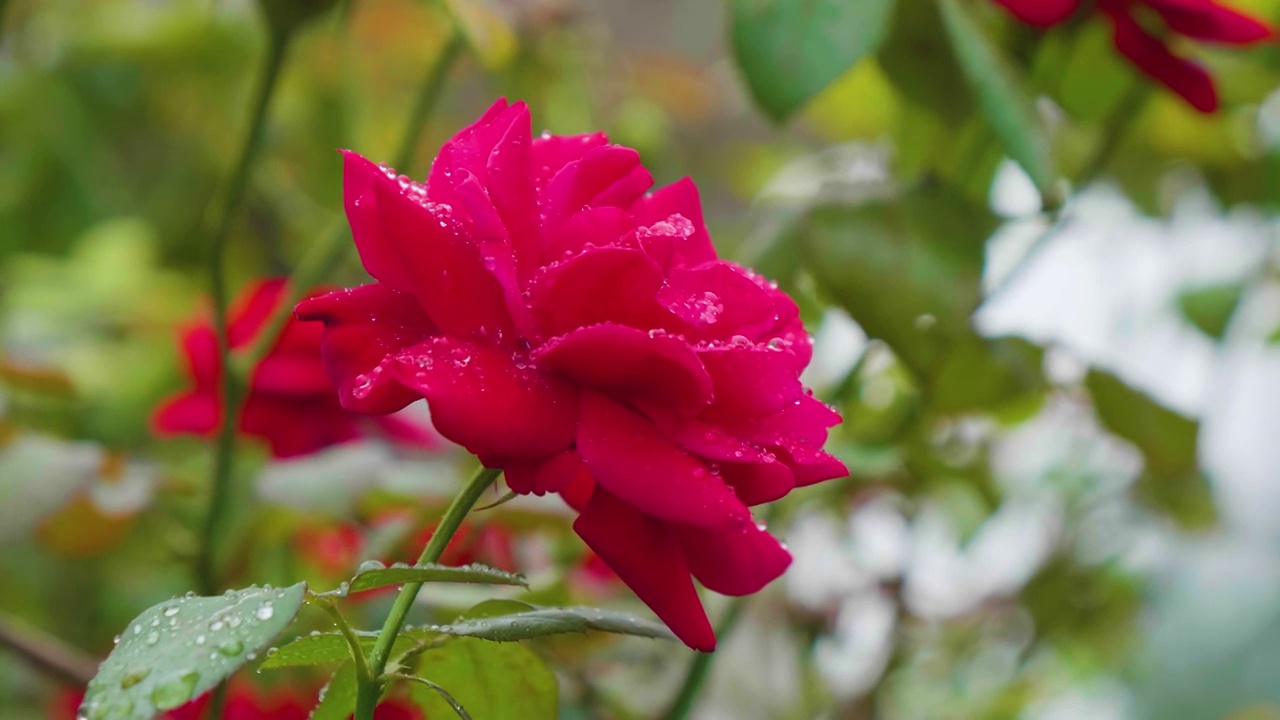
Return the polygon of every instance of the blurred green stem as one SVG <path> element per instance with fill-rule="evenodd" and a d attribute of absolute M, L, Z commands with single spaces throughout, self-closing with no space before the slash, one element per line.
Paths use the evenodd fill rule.
<path fill-rule="evenodd" d="M 59 639 L 6 616 L 0 616 L 0 647 L 7 648 L 23 658 L 31 665 L 75 687 L 83 688 L 97 674 L 97 661 Z"/>
<path fill-rule="evenodd" d="M 262 68 L 244 140 L 221 204 L 213 231 L 209 234 L 210 252 L 209 267 L 219 362 L 217 382 L 221 392 L 220 405 L 223 410 L 215 448 L 211 484 L 211 495 L 203 532 L 203 539 L 197 570 L 200 586 L 204 594 L 215 594 L 220 588 L 216 564 L 217 552 L 230 502 L 235 433 L 243 391 L 241 381 L 230 369 L 228 319 L 227 247 L 231 231 L 265 132 L 266 117 L 289 44 L 290 32 L 272 32 L 269 36 L 267 56 Z"/>
<path fill-rule="evenodd" d="M 323 281 L 342 257 L 348 245 L 349 231 L 345 222 L 340 222 L 321 242 L 314 245 L 292 274 L 287 285 L 285 299 L 273 312 L 264 329 L 246 353 L 236 363 L 237 373 L 244 379 L 263 358 L 275 343 L 297 304 L 308 291 Z M 465 44 L 461 30 L 455 25 L 439 55 L 435 58 L 420 88 L 395 157 L 394 167 L 407 174 L 423 130 L 438 105 L 450 72 L 460 57 Z"/>
<path fill-rule="evenodd" d="M 715 653 L 697 653 L 686 674 L 685 679 L 670 708 L 664 716 L 664 720 L 684 720 L 688 717 L 707 678 L 715 657 Z M 718 642 L 722 642 L 737 624 L 746 604 L 746 597 L 736 597 L 731 600 L 727 611 L 715 628 L 715 633 Z"/>
<path fill-rule="evenodd" d="M 355 720 L 371 720 L 382 690 L 383 678 L 393 644 L 421 588 L 423 583 L 411 583 L 404 585 L 391 610 L 368 659 L 370 679 L 359 683 Z M 463 487 L 445 512 L 418 560 L 418 564 L 437 562 L 465 517 L 486 490 L 495 482 L 501 471 L 481 466 Z"/>

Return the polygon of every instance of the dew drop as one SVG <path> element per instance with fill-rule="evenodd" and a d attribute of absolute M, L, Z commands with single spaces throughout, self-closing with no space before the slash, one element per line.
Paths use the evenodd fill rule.
<path fill-rule="evenodd" d="M 159 642 L 160 635 L 157 631 L 152 631 L 146 636 L 145 640 L 146 644 L 150 646 L 155 645 Z"/>
<path fill-rule="evenodd" d="M 201 646 L 206 643 L 207 639 L 205 635 L 198 635 L 194 641 L 197 646 Z"/>
<path fill-rule="evenodd" d="M 180 612 L 180 608 L 177 606 L 172 606 L 164 610 L 163 615 L 168 618 L 172 618 Z"/>
<path fill-rule="evenodd" d="M 244 649 L 244 644 L 238 640 L 233 640 L 221 644 L 217 646 L 217 652 L 228 657 L 235 657 L 242 653 Z"/>
<path fill-rule="evenodd" d="M 123 689 L 128 689 L 140 683 L 150 674 L 150 668 L 141 668 L 143 669 L 133 670 L 128 672 L 120 679 L 120 687 Z"/>
<path fill-rule="evenodd" d="M 267 601 L 255 611 L 255 617 L 260 620 L 264 621 L 272 618 L 274 614 L 274 610 L 271 602 Z"/>
<path fill-rule="evenodd" d="M 158 685 L 153 689 L 150 698 L 156 709 L 164 711 L 173 709 L 185 704 L 191 700 L 195 687 L 199 679 L 199 674 L 195 672 L 188 672 Z"/>
<path fill-rule="evenodd" d="M 356 570 L 357 574 L 385 569 L 386 567 L 384 563 L 376 560 L 367 560 L 359 564 Z"/>

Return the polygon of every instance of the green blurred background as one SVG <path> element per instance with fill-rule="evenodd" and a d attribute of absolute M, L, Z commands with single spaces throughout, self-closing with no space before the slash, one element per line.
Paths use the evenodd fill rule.
<path fill-rule="evenodd" d="M 438 145 L 500 95 L 530 103 L 536 131 L 607 131 L 612 141 L 637 147 L 660 184 L 690 174 L 699 184 L 719 251 L 776 279 L 799 299 L 818 343 L 808 382 L 847 418 L 830 445 L 854 474 L 789 496 L 774 524 L 797 557 L 788 575 L 751 601 L 720 652 L 693 718 L 1280 719 L 1280 93 L 1280 48 L 1187 50 L 1213 70 L 1224 105 L 1204 116 L 1138 75 L 1113 52 L 1104 22 L 1080 22 L 1042 34 L 1019 25 L 988 0 L 957 2 L 1024 100 L 1048 182 L 1019 168 L 1002 118 L 955 57 L 955 32 L 934 0 L 866 4 L 685 0 L 357 0 L 319 9 L 293 39 L 270 111 L 262 152 L 231 235 L 233 284 L 287 273 L 342 222 L 339 147 L 391 160 L 420 85 L 458 23 L 468 44 L 418 145 L 411 172 L 422 177 Z M 144 607 L 193 587 L 189 567 L 210 459 L 199 441 L 156 441 L 147 424 L 153 406 L 183 383 L 175 332 L 200 309 L 207 284 L 200 222 L 232 170 L 267 41 L 260 8 L 244 0 L 9 0 L 0 3 L 0 577 L 0 619 L 53 635 L 87 655 L 104 655 L 113 635 Z M 272 463 L 251 443 L 242 450 L 238 576 L 245 582 L 335 581 L 351 570 L 308 548 L 308 533 L 352 526 L 374 544 L 373 519 L 395 509 L 444 504 L 465 462 L 449 453 L 411 457 L 381 446 L 345 450 L 308 465 Z M 590 640 L 537 647 L 561 681 L 561 717 L 656 717 L 676 690 L 690 655 L 640 641 Z M 581 552 L 559 508 L 516 502 L 492 513 L 541 572 L 534 589 L 545 603 L 591 598 L 571 577 Z M 17 654 L 0 649 L 0 704 L 6 718 L 39 718 L 61 685 Z M 351 251 L 326 280 L 357 285 L 365 275 Z M 1280 1 L 1234 3 L 1268 21 L 1280 23 Z M 875 38 L 837 32 L 875 22 L 873 5 L 888 8 Z M 817 7 L 828 24 L 787 23 Z M 796 55 L 767 53 L 768 42 L 793 43 Z M 784 79 L 762 94 L 771 68 Z"/>

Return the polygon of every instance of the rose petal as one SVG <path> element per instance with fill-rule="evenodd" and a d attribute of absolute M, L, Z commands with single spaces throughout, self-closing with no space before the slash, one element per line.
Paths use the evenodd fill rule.
<path fill-rule="evenodd" d="M 639 250 L 614 247 L 592 249 L 563 262 L 550 264 L 533 280 L 530 296 L 535 318 L 546 336 L 561 335 L 577 328 L 609 322 L 645 329 L 668 327 L 680 321 L 657 303 L 656 295 L 663 282 L 661 270 Z"/>
<path fill-rule="evenodd" d="M 647 419 L 597 393 L 584 393 L 581 399 L 577 449 L 598 484 L 642 512 L 663 520 L 704 527 L 726 527 L 749 520 L 749 511 L 720 478 L 710 473 L 707 466 L 662 436 Z"/>
<path fill-rule="evenodd" d="M 385 438 L 391 441 L 402 445 L 424 449 L 440 449 L 441 444 L 439 436 L 428 426 L 405 417 L 407 412 L 375 417 L 371 419 Z"/>
<path fill-rule="evenodd" d="M 1114 25 L 1114 44 L 1118 51 L 1136 65 L 1141 71 L 1181 96 L 1193 107 L 1202 112 L 1209 113 L 1218 109 L 1218 99 L 1212 78 L 1205 70 L 1193 62 L 1174 55 L 1162 41 L 1147 33 L 1138 22 L 1123 11 L 1108 11 Z"/>
<path fill-rule="evenodd" d="M 804 394 L 798 401 L 770 415 L 756 418 L 731 418 L 724 424 L 731 433 L 760 445 L 776 445 L 786 439 L 820 445 L 826 441 L 827 429 L 840 423 L 841 417 L 834 409 L 809 394 Z"/>
<path fill-rule="evenodd" d="M 726 339 L 736 334 L 753 337 L 773 326 L 777 321 L 773 298 L 737 265 L 721 261 L 713 261 L 690 268 L 675 268 L 667 276 L 668 285 L 658 293 L 658 300 L 692 327 L 684 333 L 697 340 Z"/>
<path fill-rule="evenodd" d="M 579 212 L 561 226 L 549 240 L 546 255 L 547 260 L 564 260 L 583 251 L 588 245 L 607 246 L 615 243 L 634 230 L 635 225 L 629 214 L 622 210 L 612 207 L 598 207 Z"/>
<path fill-rule="evenodd" d="M 692 180 L 686 177 L 638 200 L 632 209 L 638 225 L 649 225 L 667 220 L 673 215 L 680 215 L 690 223 L 691 229 L 675 247 L 672 261 L 674 265 L 693 265 L 716 259 L 716 252 L 705 226 L 699 194 L 696 186 Z"/>
<path fill-rule="evenodd" d="M 438 332 L 412 295 L 396 291 L 382 284 L 372 284 L 332 293 L 303 301 L 295 311 L 300 321 L 323 321 L 325 331 L 321 350 L 325 369 L 338 388 L 338 397 L 344 407 L 365 414 L 383 414 L 396 411 L 419 398 L 419 394 L 400 386 L 383 367 L 388 358 Z"/>
<path fill-rule="evenodd" d="M 1260 42 L 1274 37 L 1275 31 L 1265 23 L 1253 17 L 1218 3 L 1201 0 L 1147 0 L 1147 4 L 1161 15 L 1171 30 L 1192 39 L 1240 46 Z"/>
<path fill-rule="evenodd" d="M 187 392 L 174 397 L 161 404 L 153 415 L 152 422 L 153 430 L 159 435 L 190 434 L 204 435 L 215 431 L 219 425 L 221 413 L 216 393 L 211 390 Z"/>
<path fill-rule="evenodd" d="M 256 337 L 282 298 L 285 283 L 284 279 L 271 279 L 252 284 L 245 288 L 230 308 L 228 314 L 231 320 L 228 326 L 228 336 L 232 349 L 246 345 Z"/>
<path fill-rule="evenodd" d="M 650 410 L 645 411 L 661 432 L 686 450 L 709 462 L 745 505 L 752 506 L 776 500 L 786 495 L 795 485 L 791 470 L 772 453 L 735 436 L 724 428 L 697 419 L 677 417 L 674 413 Z"/>
<path fill-rule="evenodd" d="M 251 394 L 244 406 L 239 424 L 240 429 L 247 434 L 263 438 L 269 443 L 273 457 L 286 458 L 310 454 L 330 446 L 356 439 L 360 434 L 354 417 L 344 411 L 332 396 L 302 401 L 296 398 L 283 398 L 260 394 Z"/>
<path fill-rule="evenodd" d="M 553 233 L 574 214 L 587 207 L 610 206 L 624 208 L 633 204 L 652 183 L 652 177 L 640 161 L 639 154 L 633 149 L 615 145 L 609 145 L 588 150 L 580 159 L 565 165 L 546 187 L 541 200 L 543 233 Z"/>
<path fill-rule="evenodd" d="M 711 380 L 697 356 L 684 340 L 665 334 L 654 334 L 617 324 L 602 324 L 580 328 L 553 339 L 534 352 L 533 358 L 542 369 L 580 384 L 622 397 L 643 399 L 691 415 L 709 404 L 712 398 Z"/>
<path fill-rule="evenodd" d="M 594 479 L 583 465 L 583 471 L 573 475 L 559 491 L 561 497 L 570 508 L 580 512 L 586 507 L 595 491 L 596 483 Z"/>
<path fill-rule="evenodd" d="M 574 529 L 586 543 L 687 646 L 708 653 L 715 649 L 715 637 L 692 581 L 684 553 L 668 527 L 634 510 L 626 503 L 603 489 L 597 489 L 590 501 L 574 523 Z"/>
<path fill-rule="evenodd" d="M 545 134 L 533 139 L 531 147 L 532 166 L 537 189 L 541 192 L 548 184 L 567 164 L 579 160 L 587 151 L 604 146 L 607 142 L 607 136 L 601 132 L 566 136 Z"/>
<path fill-rule="evenodd" d="M 847 476 L 849 471 L 842 461 L 827 453 L 819 446 L 786 440 L 774 448 L 779 458 L 790 467 L 794 476 L 796 487 L 802 487 L 826 480 Z"/>
<path fill-rule="evenodd" d="M 398 354 L 391 369 L 400 383 L 419 392 L 428 401 L 434 425 L 441 434 L 475 454 L 515 459 L 542 458 L 568 448 L 574 439 L 578 405 L 573 390 L 566 384 L 526 366 L 517 365 L 511 356 L 496 348 L 449 337 L 433 337 Z"/>
<path fill-rule="evenodd" d="M 798 378 L 800 369 L 795 354 L 788 349 L 755 343 L 738 336 L 734 341 L 710 343 L 698 347 L 697 352 L 713 382 L 715 400 L 707 411 L 716 418 L 735 416 L 760 417 L 774 413 L 799 400 L 804 394 Z"/>
<path fill-rule="evenodd" d="M 1038 28 L 1047 28 L 1067 20 L 1079 7 L 1081 0 L 995 0 L 1013 15 L 1022 22 Z"/>
<path fill-rule="evenodd" d="M 468 237 L 448 206 L 426 201 L 416 189 L 404 187 L 383 173 L 372 181 L 372 197 L 377 206 L 387 244 L 400 263 L 412 285 L 409 289 L 418 299 L 426 313 L 444 333 L 460 336 L 510 336 L 513 329 L 502 288 L 494 274 L 486 267 L 479 248 Z"/>
<path fill-rule="evenodd" d="M 317 347 L 315 355 L 287 354 L 279 353 L 265 357 L 252 372 L 252 392 L 258 392 L 291 396 L 313 396 L 318 395 L 329 396 L 335 392 L 334 383 L 326 372 Z"/>
<path fill-rule="evenodd" d="M 541 496 L 551 492 L 559 492 L 580 474 L 586 474 L 587 470 L 578 453 L 573 450 L 568 450 L 545 460 L 529 461 L 518 461 L 507 463 L 503 468 L 508 487 L 517 494 L 532 494 Z"/>
<path fill-rule="evenodd" d="M 753 523 L 745 523 L 742 527 L 713 530 L 676 526 L 672 529 L 693 574 L 707 589 L 726 595 L 741 596 L 757 592 L 784 572 L 791 562 L 791 556 L 778 540 L 761 527 Z"/>

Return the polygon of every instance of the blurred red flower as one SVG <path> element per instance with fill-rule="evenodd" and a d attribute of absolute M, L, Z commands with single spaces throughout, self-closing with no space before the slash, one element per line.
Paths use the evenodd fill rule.
<path fill-rule="evenodd" d="M 1244 46 L 1275 38 L 1275 31 L 1262 21 L 1212 0 L 1098 0 L 1093 8 L 1110 18 L 1114 31 L 1114 42 L 1117 50 L 1145 74 L 1174 91 L 1201 112 L 1214 112 L 1218 106 L 1218 98 L 1212 77 L 1199 65 L 1172 52 L 1160 33 L 1152 34 L 1150 27 L 1161 25 L 1168 34 L 1179 35 L 1192 40 L 1236 46 Z M 1079 9 L 1084 0 L 995 0 L 1022 21 L 1043 28 L 1063 22 Z"/>
<path fill-rule="evenodd" d="M 221 720 L 307 720 L 317 703 L 318 691 L 301 692 L 290 687 L 261 688 L 249 682 L 234 679 L 230 684 Z M 48 709 L 47 716 L 49 720 L 75 720 L 78 709 L 84 698 L 83 691 L 65 690 L 55 695 Z M 420 720 L 423 714 L 417 707 L 402 699 L 388 698 L 376 708 L 374 720 Z M 186 704 L 159 716 L 161 720 L 199 720 L 205 714 L 211 695 L 207 693 Z"/>
<path fill-rule="evenodd" d="M 716 642 L 692 580 L 731 596 L 753 593 L 783 572 L 791 558 L 781 544 L 753 520 L 748 506 L 779 499 L 793 488 L 846 474 L 844 466 L 821 448 L 838 415 L 806 391 L 798 379 L 812 352 L 795 303 L 774 285 L 744 268 L 718 259 L 707 232 L 696 187 L 686 179 L 647 195 L 653 180 L 634 149 L 609 144 L 603 134 L 531 137 L 528 107 L 501 101 L 442 147 L 424 186 L 348 151 L 345 156 L 345 205 L 362 262 L 378 282 L 307 300 L 297 307 L 300 319 L 325 322 L 324 359 L 346 408 L 370 414 L 390 413 L 423 396 L 428 400 L 436 429 L 506 474 L 509 487 L 519 493 L 561 492 L 580 512 L 574 530 L 687 645 L 709 652 Z"/>
<path fill-rule="evenodd" d="M 249 391 L 239 421 L 240 432 L 265 439 L 278 459 L 308 454 L 364 435 L 366 420 L 343 409 L 335 397 L 333 386 L 326 374 L 320 356 L 321 329 L 290 319 L 270 352 L 253 371 Z M 157 434 L 213 434 L 217 430 L 222 412 L 217 382 L 219 361 L 214 330 L 207 320 L 197 321 L 183 332 L 182 345 L 193 387 L 165 401 L 154 413 L 153 426 Z M 234 350 L 251 344 L 283 298 L 284 280 L 275 279 L 256 283 L 246 290 L 229 312 L 229 342 Z M 430 447 L 435 438 L 428 430 L 396 417 L 380 417 L 372 421 L 387 438 L 406 443 Z"/>

